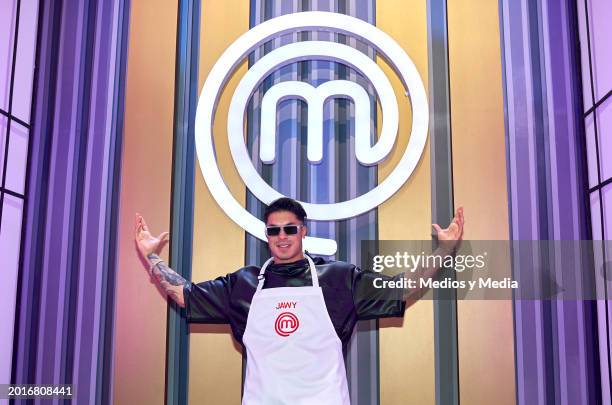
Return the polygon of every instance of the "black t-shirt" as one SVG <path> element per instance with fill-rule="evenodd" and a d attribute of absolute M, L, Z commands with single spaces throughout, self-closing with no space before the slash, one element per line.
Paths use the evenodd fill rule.
<path fill-rule="evenodd" d="M 405 308 L 402 289 L 383 289 L 374 287 L 374 279 L 392 280 L 402 278 L 401 274 L 394 277 L 360 269 L 353 265 L 338 261 L 327 261 L 319 257 L 313 257 L 320 285 L 328 312 L 337 334 L 344 345 L 348 343 L 357 320 L 403 316 Z M 249 308 L 258 283 L 259 267 L 248 266 L 222 277 L 196 284 L 188 283 L 184 289 L 187 320 L 192 323 L 203 323 L 230 324 L 235 339 L 242 344 Z M 266 270 L 264 288 L 312 286 L 312 282 L 307 260 L 303 259 L 290 264 L 270 264 Z"/>

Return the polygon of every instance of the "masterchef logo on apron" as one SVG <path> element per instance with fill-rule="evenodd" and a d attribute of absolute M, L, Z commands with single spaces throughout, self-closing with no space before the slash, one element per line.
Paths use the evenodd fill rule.
<path fill-rule="evenodd" d="M 281 336 L 286 337 L 297 330 L 299 326 L 299 320 L 295 314 L 288 312 L 284 312 L 279 314 L 275 322 L 275 330 L 277 334 Z"/>

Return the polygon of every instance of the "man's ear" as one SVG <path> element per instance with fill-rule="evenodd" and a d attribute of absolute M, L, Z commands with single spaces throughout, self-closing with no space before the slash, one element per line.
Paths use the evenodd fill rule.
<path fill-rule="evenodd" d="M 305 224 L 302 228 L 302 238 L 305 238 L 308 229 L 306 225 Z"/>

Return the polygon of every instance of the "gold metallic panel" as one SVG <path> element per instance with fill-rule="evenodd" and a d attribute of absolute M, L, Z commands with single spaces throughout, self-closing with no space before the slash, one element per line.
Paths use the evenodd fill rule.
<path fill-rule="evenodd" d="M 131 6 L 126 92 L 126 101 L 120 206 L 118 271 L 116 289 L 115 345 L 113 379 L 113 404 L 164 404 L 165 392 L 166 327 L 167 307 L 166 300 L 137 257 L 133 232 L 135 212 L 141 212 L 154 234 L 169 230 L 174 100 L 176 27 L 178 2 L 174 0 L 133 0 Z M 167 259 L 168 251 L 167 247 L 162 256 Z"/>
<path fill-rule="evenodd" d="M 421 301 L 407 309 L 403 323 L 401 319 L 380 320 L 380 386 L 382 404 L 435 404 L 435 396 L 433 305 L 431 301 Z M 379 208 L 379 239 L 429 239 L 431 235 L 431 191 L 429 142 L 419 164 L 406 184 L 389 200 Z M 414 62 L 423 80 L 426 89 L 428 89 L 428 66 L 427 13 L 425 0 L 376 0 L 376 25 L 399 43 Z M 380 65 L 391 80 L 400 106 L 400 124 L 398 140 L 390 157 L 379 167 L 379 182 L 383 180 L 396 165 L 406 147 L 411 124 L 411 109 L 396 74 L 390 71 L 386 65 L 379 60 Z"/>
<path fill-rule="evenodd" d="M 465 206 L 466 224 L 465 239 L 480 240 L 509 239 L 508 199 L 506 185 L 506 161 L 498 0 L 455 0 L 448 3 L 450 82 L 454 189 L 456 206 L 461 205 Z M 511 301 L 458 301 L 458 325 L 460 401 L 465 404 L 482 405 L 491 403 L 492 397 L 498 405 L 515 405 L 514 352 L 512 307 Z"/>
<path fill-rule="evenodd" d="M 189 389 L 189 404 L 240 404 L 242 357 L 239 346 L 232 339 L 229 326 L 209 325 L 195 325 L 191 327 L 190 348 Z M 192 278 L 194 282 L 208 280 L 234 271 L 244 266 L 245 246 L 245 233 L 220 208 L 209 192 L 198 165 L 196 169 L 193 256 L 193 267 Z M 202 0 L 199 89 L 201 89 L 209 71 L 225 49 L 240 35 L 249 30 L 249 2 L 242 0 L 220 1 Z M 225 88 L 218 105 L 213 131 L 216 155 L 223 178 L 236 199 L 245 206 L 245 187 L 235 168 L 229 150 L 226 127 L 229 102 L 238 81 L 246 73 L 246 64 L 242 64 Z M 217 164 L 214 162 L 205 162 L 205 164 Z"/>

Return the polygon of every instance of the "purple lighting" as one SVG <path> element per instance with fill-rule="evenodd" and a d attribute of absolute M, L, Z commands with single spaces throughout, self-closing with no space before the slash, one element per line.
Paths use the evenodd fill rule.
<path fill-rule="evenodd" d="M 612 238 L 612 174 L 612 98 L 608 97 L 612 88 L 612 48 L 609 41 L 612 36 L 612 2 L 608 0 L 587 0 L 578 2 L 578 18 L 580 39 L 584 113 L 589 112 L 584 115 L 590 196 L 591 222 L 592 239 L 597 240 L 608 240 Z M 612 335 L 610 328 L 610 319 L 606 316 L 610 308 L 610 291 L 603 285 L 596 286 L 606 292 L 605 300 L 600 300 L 597 304 L 597 318 L 599 339 L 600 369 L 603 403 L 610 403 L 610 381 L 611 367 L 609 354 Z M 601 249 L 596 249 L 594 256 L 597 264 L 602 264 L 608 273 L 612 272 L 609 263 L 612 252 Z"/>
<path fill-rule="evenodd" d="M 11 66 L 13 46 L 16 4 L 14 0 L 3 1 L 2 8 L 0 12 L 0 109 L 7 110 L 9 102 L 8 103 L 11 72 Z"/>
<path fill-rule="evenodd" d="M 591 56 L 593 67 L 593 78 L 595 93 L 595 99 L 599 101 L 612 87 L 612 48 L 609 41 L 612 37 L 612 2 L 608 0 L 590 0 L 588 3 L 588 8 L 591 42 Z"/>
<path fill-rule="evenodd" d="M 0 256 L 2 259 L 2 275 L 0 279 L 5 287 L 3 294 L 0 294 L 1 319 L 5 320 L 9 320 L 11 325 L 14 318 L 19 255 L 23 205 L 23 200 L 9 195 L 5 194 L 3 204 L 2 229 L 0 233 Z M 12 356 L 13 326 L 5 325 L 0 333 L 0 357 L 3 365 L 0 369 L 0 381 L 5 382 L 10 381 L 10 360 Z"/>
<path fill-rule="evenodd" d="M 0 383 L 9 383 L 11 376 L 11 364 L 14 334 L 13 324 L 15 317 L 16 302 L 24 208 L 25 179 L 29 141 L 29 127 L 36 42 L 36 34 L 38 10 L 38 0 L 9 0 L 3 2 L 0 11 L 0 257 L 2 261 L 2 270 L 0 274 L 0 282 L 6 287 L 0 297 L 0 317 L 6 324 L 0 333 Z"/>
<path fill-rule="evenodd" d="M 5 188 L 20 194 L 24 193 L 28 143 L 28 130 L 21 125 L 13 121 L 11 125 L 10 141 L 9 145 L 7 167 L 7 174 Z"/>
<path fill-rule="evenodd" d="M 0 182 L 3 175 L 4 165 L 6 136 L 7 132 L 7 118 L 1 115 L 0 116 Z"/>
<path fill-rule="evenodd" d="M 22 0 L 21 3 L 17 53 L 15 69 L 14 88 L 12 111 L 13 115 L 25 122 L 30 122 L 30 117 L 32 90 L 35 57 L 36 41 L 36 27 L 37 21 L 38 1 L 34 0 Z"/>
<path fill-rule="evenodd" d="M 601 182 L 612 177 L 612 159 L 610 158 L 612 155 L 612 98 L 608 98 L 605 102 L 598 107 L 596 112 L 597 117 L 599 148 L 601 171 Z M 612 78 L 612 72 L 607 74 Z"/>

